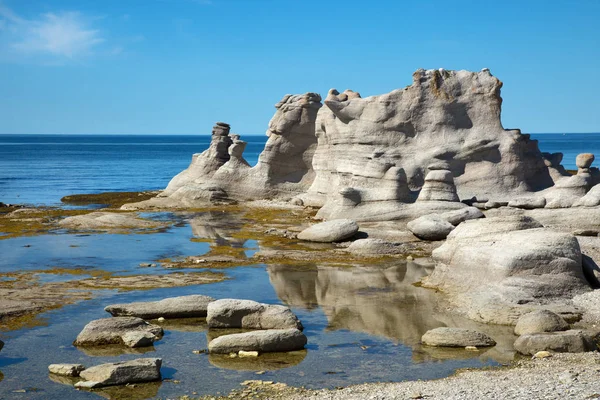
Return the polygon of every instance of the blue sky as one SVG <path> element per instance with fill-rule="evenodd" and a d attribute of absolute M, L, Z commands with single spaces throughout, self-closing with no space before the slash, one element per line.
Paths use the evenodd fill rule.
<path fill-rule="evenodd" d="M 600 0 L 447 1 L 341 0 L 0 0 L 0 133 L 209 134 L 214 121 L 228 121 L 237 134 L 263 134 L 274 111 L 273 105 L 285 94 L 312 91 L 324 94 L 331 88 L 357 90 L 364 96 L 384 93 L 410 84 L 413 70 L 435 68 L 479 70 L 486 67 L 503 82 L 503 123 L 506 128 L 520 128 L 525 132 L 600 132 Z"/>

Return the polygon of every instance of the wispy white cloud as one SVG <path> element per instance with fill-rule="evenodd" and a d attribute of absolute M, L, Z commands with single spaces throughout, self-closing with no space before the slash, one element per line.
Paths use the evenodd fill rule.
<path fill-rule="evenodd" d="M 37 57 L 42 56 L 51 57 L 56 61 L 57 59 L 72 60 L 80 59 L 92 54 L 97 47 L 105 41 L 100 30 L 92 28 L 92 24 L 96 19 L 88 18 L 78 12 L 52 12 L 43 14 L 34 19 L 27 19 L 20 16 L 7 7 L 0 3 L 0 27 L 4 34 L 0 41 L 0 51 L 11 51 L 17 55 Z"/>

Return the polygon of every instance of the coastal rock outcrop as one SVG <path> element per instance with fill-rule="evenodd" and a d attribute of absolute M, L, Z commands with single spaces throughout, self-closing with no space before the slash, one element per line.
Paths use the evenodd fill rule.
<path fill-rule="evenodd" d="M 487 218 L 467 221 L 457 226 L 449 235 L 445 243 L 432 252 L 437 265 L 431 275 L 423 280 L 423 286 L 438 289 L 446 293 L 458 311 L 472 319 L 483 322 L 514 325 L 519 316 L 543 306 L 552 310 L 551 306 L 571 298 L 575 295 L 590 290 L 582 271 L 582 257 L 578 241 L 574 236 L 544 228 L 533 219 L 521 216 Z"/>

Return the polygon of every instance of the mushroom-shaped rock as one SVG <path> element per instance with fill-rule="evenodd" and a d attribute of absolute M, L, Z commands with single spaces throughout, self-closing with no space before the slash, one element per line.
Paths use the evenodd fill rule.
<path fill-rule="evenodd" d="M 569 329 L 569 325 L 562 317 L 548 310 L 538 310 L 527 314 L 525 314 L 519 318 L 515 327 L 515 334 L 520 335 L 535 333 L 548 332 L 563 331 Z"/>
<path fill-rule="evenodd" d="M 112 344 L 123 344 L 127 345 L 140 342 L 130 337 L 125 344 L 124 338 L 126 334 L 135 333 L 147 333 L 154 336 L 154 341 L 160 338 L 163 334 L 163 329 L 159 326 L 150 324 L 140 318 L 134 317 L 117 317 L 95 320 L 87 324 L 77 337 L 73 344 L 76 346 L 92 346 Z M 151 345 L 151 342 L 146 345 Z"/>
<path fill-rule="evenodd" d="M 72 377 L 78 377 L 83 370 L 85 370 L 85 366 L 78 364 L 52 364 L 48 366 L 49 372 L 53 374 Z"/>
<path fill-rule="evenodd" d="M 303 328 L 302 324 L 289 308 L 281 305 L 274 305 L 264 304 L 249 300 L 226 299 L 222 299 L 209 303 L 207 311 L 207 323 L 210 328 L 232 328 L 255 329 L 285 329 L 292 328 L 302 330 Z"/>
<path fill-rule="evenodd" d="M 208 304 L 216 299 L 202 295 L 189 295 L 163 299 L 159 301 L 130 303 L 110 305 L 104 309 L 114 316 L 132 316 L 147 319 L 155 319 L 160 317 L 169 318 L 187 318 L 206 317 Z"/>
<path fill-rule="evenodd" d="M 496 345 L 495 341 L 487 335 L 477 331 L 459 328 L 439 327 L 428 331 L 422 336 L 421 341 L 424 345 L 439 347 L 464 347 L 468 346 L 483 347 L 487 347 Z"/>
<path fill-rule="evenodd" d="M 275 352 L 287 352 L 303 349 L 307 342 L 307 338 L 302 332 L 297 329 L 269 329 L 236 334 L 232 334 L 220 336 L 210 341 L 208 347 L 210 353 L 224 354 L 231 353 L 237 353 L 240 351 Z"/>
<path fill-rule="evenodd" d="M 597 350 L 597 346 L 598 334 L 580 330 L 568 330 L 563 332 L 541 333 L 526 334 L 521 336 L 515 341 L 514 346 L 515 350 L 524 355 L 533 355 L 540 351 L 564 352 L 573 353 L 577 353 Z"/>
<path fill-rule="evenodd" d="M 595 158 L 594 154 L 590 153 L 580 153 L 576 158 L 576 166 L 580 169 L 586 169 L 590 168 L 590 167 L 595 159 Z"/>
<path fill-rule="evenodd" d="M 408 223 L 407 228 L 417 237 L 424 240 L 428 240 L 432 241 L 445 239 L 454 228 L 452 224 L 437 214 L 430 214 L 418 218 Z"/>
<path fill-rule="evenodd" d="M 437 169 L 432 170 L 426 175 L 423 186 L 416 201 L 447 201 L 456 202 L 460 200 L 457 194 L 452 173 L 450 170 Z"/>
<path fill-rule="evenodd" d="M 80 373 L 80 377 L 86 380 L 76 383 L 74 387 L 83 388 L 95 388 L 107 386 L 120 385 L 157 381 L 161 380 L 161 374 L 160 370 L 162 363 L 161 358 L 143 358 L 129 361 L 103 364 L 88 368 Z"/>
<path fill-rule="evenodd" d="M 297 238 L 301 240 L 326 243 L 342 241 L 351 237 L 358 232 L 359 228 L 358 224 L 355 221 L 347 219 L 336 219 L 314 225 L 304 230 L 298 234 Z"/>

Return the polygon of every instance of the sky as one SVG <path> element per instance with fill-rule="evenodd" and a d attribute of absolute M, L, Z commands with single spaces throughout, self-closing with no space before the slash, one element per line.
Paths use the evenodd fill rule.
<path fill-rule="evenodd" d="M 395 0 L 0 0 L 0 134 L 209 134 L 215 121 L 230 122 L 233 133 L 263 135 L 275 110 L 273 106 L 287 93 L 319 92 L 324 97 L 330 88 L 353 89 L 364 97 L 383 93 L 412 84 L 412 73 L 419 68 L 480 70 L 486 67 L 503 82 L 503 127 L 520 129 L 524 132 L 600 132 L 600 0 L 407 1 Z"/>

